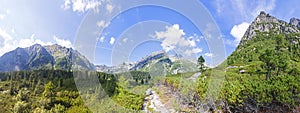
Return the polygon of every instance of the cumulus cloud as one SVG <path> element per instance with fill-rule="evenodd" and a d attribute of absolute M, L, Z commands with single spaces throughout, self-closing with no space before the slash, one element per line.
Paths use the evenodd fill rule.
<path fill-rule="evenodd" d="M 245 22 L 242 23 L 238 25 L 234 25 L 232 29 L 231 30 L 230 34 L 235 38 L 234 43 L 237 44 L 238 44 L 245 33 L 250 24 Z"/>
<path fill-rule="evenodd" d="M 116 38 L 112 37 L 110 39 L 110 44 L 113 45 L 115 41 L 115 39 Z"/>
<path fill-rule="evenodd" d="M 202 52 L 202 49 L 198 47 L 197 46 L 196 42 L 200 41 L 200 37 L 199 37 L 195 35 L 190 36 L 186 36 L 186 34 L 182 28 L 181 30 L 179 24 L 175 24 L 171 26 L 166 26 L 166 30 L 157 32 L 157 30 L 153 36 L 152 34 L 153 38 L 160 40 L 161 40 L 161 45 L 164 51 L 165 51 L 167 52 L 175 50 L 174 51 L 182 53 L 183 55 L 190 56 L 194 54 L 198 54 L 198 53 Z"/>
<path fill-rule="evenodd" d="M 53 36 L 53 38 L 56 44 L 69 48 L 72 48 L 73 47 L 71 42 L 68 40 L 61 39 L 56 36 Z"/>
<path fill-rule="evenodd" d="M 16 43 L 17 41 L 17 47 L 19 47 L 23 48 L 28 47 L 34 44 L 40 44 L 44 46 L 45 45 L 51 45 L 54 43 L 50 42 L 45 42 L 41 40 L 37 39 L 35 39 L 35 34 L 33 34 L 29 37 L 31 38 L 27 38 L 21 39 L 18 41 L 15 40 Z"/>
<path fill-rule="evenodd" d="M 35 39 L 35 34 L 33 34 L 29 37 L 31 38 L 26 38 L 18 40 L 14 40 L 10 34 L 6 33 L 4 36 L 2 33 L 1 37 L 5 36 L 6 37 L 7 37 L 2 46 L 0 46 L 0 56 L 1 56 L 5 53 L 13 50 L 17 48 L 18 47 L 23 47 L 21 48 L 28 47 L 34 44 L 49 45 L 54 44 L 51 42 L 45 42 L 41 40 L 37 39 Z M 2 30 L 0 30 L 0 31 L 4 31 Z"/>
<path fill-rule="evenodd" d="M 194 47 L 195 45 L 194 41 L 191 41 L 187 39 L 185 39 L 184 34 L 185 36 L 185 32 L 181 29 L 180 28 L 178 24 L 174 24 L 173 26 L 166 26 L 166 31 L 156 32 L 155 33 L 154 38 L 160 39 L 162 40 L 162 44 L 161 45 L 166 52 L 170 51 L 171 50 L 176 48 L 176 46 L 181 47 L 186 47 L 184 46 L 190 47 Z"/>
<path fill-rule="evenodd" d="M 19 47 L 23 48 L 31 46 L 35 44 L 40 44 L 44 46 L 47 45 L 51 45 L 56 43 L 56 44 L 67 47 L 67 48 L 71 48 L 72 47 L 72 43 L 68 40 L 62 39 L 56 36 L 53 36 L 53 41 L 45 41 L 38 39 L 36 39 L 36 35 L 34 34 L 32 34 L 26 38 L 26 37 L 21 39 L 17 39 L 13 37 L 12 36 L 9 32 L 7 32 L 1 28 L 0 29 L 0 56 Z M 11 33 L 13 34 L 15 33 L 14 29 L 12 29 Z"/>
<path fill-rule="evenodd" d="M 101 1 L 99 0 L 65 0 L 63 5 L 61 6 L 64 10 L 71 9 L 75 12 L 82 13 L 83 13 L 88 10 L 92 10 L 96 12 L 100 11 L 98 10 L 98 6 L 102 5 L 101 4 Z"/>
<path fill-rule="evenodd" d="M 110 13 L 112 13 L 112 12 L 114 8 L 115 7 L 111 4 L 107 4 L 106 6 L 106 10 Z"/>

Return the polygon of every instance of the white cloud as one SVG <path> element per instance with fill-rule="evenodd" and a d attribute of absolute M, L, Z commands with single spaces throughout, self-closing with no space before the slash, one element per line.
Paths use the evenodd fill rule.
<path fill-rule="evenodd" d="M 156 39 L 161 40 L 161 45 L 164 51 L 168 52 L 171 51 L 175 51 L 185 56 L 186 57 L 191 57 L 191 56 L 199 53 L 202 52 L 202 49 L 198 47 L 197 48 L 197 43 L 202 38 L 195 34 L 191 36 L 186 36 L 186 34 L 182 28 L 181 30 L 179 24 L 175 24 L 171 26 L 166 26 L 166 29 L 167 30 L 158 32 L 156 31 L 154 35 L 151 36 Z"/>
<path fill-rule="evenodd" d="M 174 24 L 173 26 L 166 26 L 166 31 L 156 32 L 154 38 L 156 38 L 162 40 L 162 44 L 161 45 L 166 52 L 169 52 L 167 51 L 177 48 L 174 46 L 185 47 L 193 47 L 195 46 L 194 41 L 190 41 L 184 38 L 185 33 L 184 32 L 179 26 L 178 24 Z"/>
<path fill-rule="evenodd" d="M 110 44 L 113 45 L 115 41 L 115 39 L 116 38 L 112 37 L 110 39 Z"/>
<path fill-rule="evenodd" d="M 242 23 L 238 25 L 234 25 L 232 29 L 231 30 L 230 34 L 236 39 L 234 41 L 237 45 L 239 43 L 241 39 L 244 35 L 247 30 L 247 28 L 248 28 L 250 24 L 245 22 Z"/>
<path fill-rule="evenodd" d="M 70 48 L 72 47 L 72 43 L 68 40 L 61 39 L 56 36 L 53 36 L 53 40 L 55 41 L 50 42 L 52 41 L 46 42 L 48 41 L 43 41 L 39 39 L 35 39 L 35 34 L 31 34 L 30 37 L 26 38 L 18 39 L 20 40 L 15 39 L 8 33 L 4 30 L 0 28 L 0 56 L 1 56 L 6 53 L 15 49 L 18 47 L 19 47 L 23 48 L 31 46 L 35 44 L 41 44 L 43 46 L 47 45 L 51 45 L 55 43 L 59 45 L 64 46 Z M 12 33 L 14 33 L 13 30 Z"/>
<path fill-rule="evenodd" d="M 99 41 L 102 42 L 104 42 L 105 37 L 101 36 L 103 37 L 100 37 Z"/>
<path fill-rule="evenodd" d="M 56 44 L 69 48 L 72 48 L 72 43 L 68 40 L 61 39 L 56 36 L 53 36 L 53 38 Z"/>
<path fill-rule="evenodd" d="M 73 6 L 73 11 L 76 12 L 76 11 L 79 12 L 84 12 L 85 8 L 85 4 L 86 5 L 83 0 L 75 0 L 74 2 L 73 0 L 73 4 L 72 8 Z"/>
<path fill-rule="evenodd" d="M 65 0 L 64 5 L 60 6 L 65 10 L 69 9 L 71 4 L 71 0 Z"/>
<path fill-rule="evenodd" d="M 212 57 L 213 55 L 213 53 L 205 53 L 204 55 L 208 57 Z"/>
<path fill-rule="evenodd" d="M 101 20 L 97 22 L 97 26 L 100 27 L 104 28 L 108 26 L 110 23 L 108 22 L 103 21 L 105 20 Z"/>
<path fill-rule="evenodd" d="M 202 52 L 202 49 L 200 48 L 192 48 L 194 49 L 189 49 L 185 51 L 185 54 L 189 56 L 194 55 L 192 54 L 196 54 Z"/>
<path fill-rule="evenodd" d="M 80 13 L 84 13 L 85 11 L 92 10 L 96 12 L 100 11 L 98 10 L 98 6 L 102 5 L 101 4 L 101 1 L 99 0 L 65 0 L 63 5 L 61 7 L 65 10 L 72 8 L 73 11 L 76 12 Z"/>
<path fill-rule="evenodd" d="M 195 43 L 194 37 L 190 36 L 188 39 L 188 41 L 192 47 L 195 47 L 196 45 L 196 41 Z"/>
<path fill-rule="evenodd" d="M 114 8 L 115 7 L 111 4 L 107 4 L 106 6 L 106 10 L 110 13 L 112 13 L 112 12 Z"/>
<path fill-rule="evenodd" d="M 123 42 L 126 43 L 128 40 L 128 38 L 123 38 Z"/>
<path fill-rule="evenodd" d="M 54 44 L 50 42 L 45 42 L 41 40 L 37 39 L 35 39 L 35 34 L 33 34 L 29 37 L 31 38 L 25 38 L 18 41 L 15 40 L 14 43 L 17 43 L 17 47 L 19 47 L 23 48 L 28 47 L 35 44 L 40 44 L 44 46 L 45 45 L 50 45 Z"/>
<path fill-rule="evenodd" d="M 1 48 L 5 46 L 9 40 L 12 40 L 12 38 L 6 31 L 1 28 L 0 29 L 0 46 Z M 1 53 L 1 49 L 0 51 Z"/>
<path fill-rule="evenodd" d="M 4 42 L 4 45 L 0 47 L 0 56 L 1 56 L 5 53 L 13 50 L 17 48 L 18 47 L 25 48 L 23 47 L 28 47 L 34 44 L 49 45 L 53 44 L 50 42 L 45 42 L 41 40 L 37 39 L 33 39 L 35 38 L 35 34 L 33 34 L 29 37 L 31 38 L 26 38 L 18 40 L 14 40 L 9 34 L 6 34 L 7 37 L 11 37 L 10 38 L 6 38 L 8 39 Z"/>

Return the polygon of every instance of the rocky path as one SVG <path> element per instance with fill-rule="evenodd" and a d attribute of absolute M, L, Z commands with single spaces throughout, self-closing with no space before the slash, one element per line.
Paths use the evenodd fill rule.
<path fill-rule="evenodd" d="M 174 113 L 176 112 L 174 108 L 174 99 L 175 101 L 178 96 L 176 96 L 176 94 L 166 87 L 162 85 L 158 85 L 160 86 L 156 86 L 154 87 L 159 89 L 159 94 L 155 91 L 150 88 L 145 92 L 146 97 L 143 106 L 143 111 L 145 111 L 147 113 Z M 198 78 L 201 74 L 200 72 L 197 72 L 187 79 L 196 82 Z M 163 94 L 160 94 L 161 93 Z"/>
<path fill-rule="evenodd" d="M 189 78 L 188 79 L 188 80 L 192 80 L 192 81 L 196 82 L 198 78 L 201 74 L 201 72 L 198 72 L 194 74 Z"/>
<path fill-rule="evenodd" d="M 154 113 L 152 112 L 159 113 L 173 113 L 176 111 L 173 109 L 171 109 L 167 107 L 164 103 L 162 103 L 160 98 L 158 94 L 154 91 L 150 89 L 149 88 L 146 92 L 146 96 L 145 101 L 143 106 L 143 110 L 147 113 Z"/>

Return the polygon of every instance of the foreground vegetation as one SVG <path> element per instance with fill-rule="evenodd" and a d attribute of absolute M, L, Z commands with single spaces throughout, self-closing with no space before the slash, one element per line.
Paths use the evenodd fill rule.
<path fill-rule="evenodd" d="M 142 83 L 150 78 L 141 72 L 132 72 L 132 76 L 131 79 L 126 79 L 120 75 L 114 75 L 102 73 L 88 72 L 78 72 L 87 77 L 84 79 L 80 79 L 82 83 L 86 82 L 86 90 L 78 91 L 75 82 L 77 78 L 75 77 L 73 72 L 55 70 L 38 70 L 36 71 L 22 71 L 14 72 L 0 73 L 1 82 L 0 83 L 0 103 L 0 113 L 11 112 L 24 112 L 22 113 L 33 112 L 39 113 L 48 112 L 54 113 L 67 112 L 72 113 L 103 112 L 115 112 L 137 110 L 142 110 L 144 95 L 144 91 L 149 86 Z M 87 83 L 91 81 L 83 81 L 86 80 L 90 80 L 89 77 L 94 77 L 102 84 L 98 86 L 89 87 Z M 143 93 L 137 93 L 131 91 L 138 91 Z"/>

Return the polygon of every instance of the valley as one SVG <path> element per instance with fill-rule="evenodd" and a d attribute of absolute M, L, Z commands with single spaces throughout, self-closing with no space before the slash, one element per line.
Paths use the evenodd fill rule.
<path fill-rule="evenodd" d="M 144 57 L 140 60 L 136 62 L 125 62 L 117 66 L 96 65 L 92 64 L 82 55 L 77 50 L 56 45 L 42 46 L 38 44 L 25 48 L 18 48 L 5 54 L 0 57 L 0 109 L 1 113 L 11 112 L 22 113 L 58 113 L 123 112 L 147 112 L 151 113 L 160 112 L 164 113 L 169 112 L 216 112 L 220 113 L 243 112 L 247 113 L 258 112 L 289 112 L 294 113 L 299 112 L 300 102 L 300 20 L 293 17 L 289 23 L 278 19 L 262 11 L 248 28 L 235 51 L 221 64 L 213 68 L 209 68 L 205 65 L 205 60 L 202 56 L 198 56 L 198 60 L 188 60 L 177 56 L 181 55 L 170 55 L 164 51 L 158 51 Z"/>

